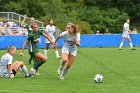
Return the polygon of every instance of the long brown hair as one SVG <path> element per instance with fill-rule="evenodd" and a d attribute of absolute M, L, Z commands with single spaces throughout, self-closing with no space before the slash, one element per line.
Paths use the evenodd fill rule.
<path fill-rule="evenodd" d="M 75 23 L 70 22 L 68 24 L 67 22 L 67 27 L 68 25 L 71 26 L 73 29 L 74 27 L 74 33 L 80 33 L 80 26 L 73 24 Z"/>

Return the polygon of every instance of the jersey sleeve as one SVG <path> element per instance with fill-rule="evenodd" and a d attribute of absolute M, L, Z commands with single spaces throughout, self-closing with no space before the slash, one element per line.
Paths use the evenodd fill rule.
<path fill-rule="evenodd" d="M 125 23 L 124 26 L 124 31 L 129 31 L 129 24 Z"/>
<path fill-rule="evenodd" d="M 80 33 L 77 33 L 76 36 L 76 40 L 80 41 Z"/>
<path fill-rule="evenodd" d="M 43 35 L 43 31 L 39 30 L 39 34 L 42 35 Z"/>
<path fill-rule="evenodd" d="M 60 37 L 65 37 L 68 33 L 66 30 L 64 33 L 63 31 L 60 35 Z"/>

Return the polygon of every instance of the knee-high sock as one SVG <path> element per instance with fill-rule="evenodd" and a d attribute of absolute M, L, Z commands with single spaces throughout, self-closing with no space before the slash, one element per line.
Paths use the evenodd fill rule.
<path fill-rule="evenodd" d="M 45 49 L 44 51 L 44 55 L 47 57 L 48 50 Z"/>
<path fill-rule="evenodd" d="M 133 47 L 132 43 L 128 43 L 130 44 L 130 49 L 134 48 Z"/>
<path fill-rule="evenodd" d="M 34 57 L 30 56 L 29 63 L 31 63 L 31 61 L 33 58 Z"/>
<path fill-rule="evenodd" d="M 44 64 L 44 61 L 40 60 L 39 61 L 35 63 L 33 68 L 37 70 L 35 71 L 37 71 L 39 67 L 43 64 Z"/>
<path fill-rule="evenodd" d="M 65 67 L 63 71 L 62 72 L 61 76 L 63 76 L 64 77 L 67 73 L 69 69 L 70 68 Z"/>
<path fill-rule="evenodd" d="M 65 65 L 64 61 L 63 63 L 61 59 L 60 65 L 59 69 L 60 68 L 61 71 Z"/>
<path fill-rule="evenodd" d="M 29 76 L 29 73 L 25 65 L 22 67 L 20 67 L 20 71 L 23 72 L 24 76 Z"/>
<path fill-rule="evenodd" d="M 61 57 L 59 56 L 59 52 L 57 51 L 55 51 L 56 57 L 57 58 Z"/>
<path fill-rule="evenodd" d="M 121 41 L 119 48 L 122 48 L 123 44 Z"/>

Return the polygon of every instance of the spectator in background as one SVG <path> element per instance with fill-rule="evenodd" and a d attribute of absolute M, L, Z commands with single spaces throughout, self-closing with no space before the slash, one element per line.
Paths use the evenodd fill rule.
<path fill-rule="evenodd" d="M 137 34 L 137 32 L 136 27 L 134 27 L 131 33 L 132 34 Z"/>
<path fill-rule="evenodd" d="M 100 34 L 98 29 L 96 32 L 96 35 Z"/>
<path fill-rule="evenodd" d="M 9 23 L 6 28 L 6 35 L 11 36 L 15 35 L 12 33 L 12 30 Z"/>
<path fill-rule="evenodd" d="M 0 31 L 0 37 L 2 34 L 0 29 Z"/>
<path fill-rule="evenodd" d="M 1 21 L 0 23 L 0 37 L 2 35 L 1 31 L 2 23 Z"/>
<path fill-rule="evenodd" d="M 6 28 L 8 24 L 8 21 L 5 17 L 2 24 L 6 27 L 4 28 Z"/>
<path fill-rule="evenodd" d="M 26 27 L 22 27 L 23 36 L 24 35 L 28 36 L 26 35 L 28 35 L 28 31 Z"/>
<path fill-rule="evenodd" d="M 18 25 L 14 23 L 11 29 L 12 29 L 13 36 L 14 35 L 18 35 L 19 31 L 18 30 Z"/>
<path fill-rule="evenodd" d="M 5 35 L 6 33 L 6 29 L 7 25 L 5 28 L 5 24 L 2 24 L 2 26 L 0 30 L 1 34 L 1 35 Z"/>
<path fill-rule="evenodd" d="M 133 47 L 132 41 L 129 35 L 131 32 L 131 30 L 129 28 L 130 19 L 128 19 L 127 19 L 125 24 L 124 22 L 123 31 L 122 38 L 122 42 L 120 43 L 119 50 L 121 50 L 124 43 L 127 38 L 129 40 L 130 48 L 131 50 L 135 50 Z"/>

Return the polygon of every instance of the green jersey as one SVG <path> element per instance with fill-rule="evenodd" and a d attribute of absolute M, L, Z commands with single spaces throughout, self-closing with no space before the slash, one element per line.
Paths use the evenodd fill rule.
<path fill-rule="evenodd" d="M 40 40 L 40 35 L 43 35 L 43 32 L 39 30 L 37 33 L 34 33 L 33 31 L 28 34 L 28 39 L 27 37 L 28 43 L 29 47 L 28 45 L 29 49 L 30 54 L 32 51 L 34 54 L 34 55 L 38 52 L 39 52 L 38 48 L 38 44 Z"/>
<path fill-rule="evenodd" d="M 33 32 L 33 30 L 30 24 L 26 24 L 26 27 L 28 31 L 28 35 Z"/>

